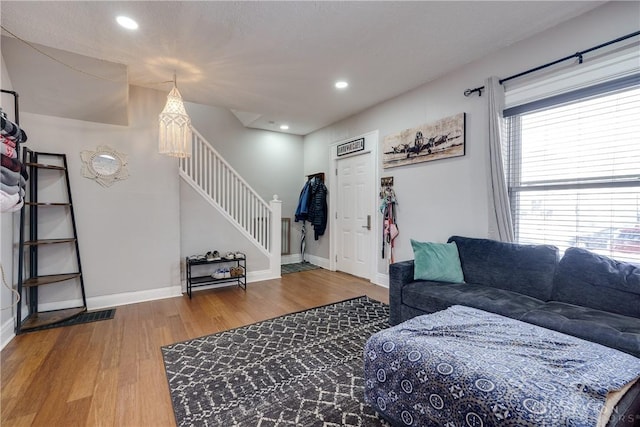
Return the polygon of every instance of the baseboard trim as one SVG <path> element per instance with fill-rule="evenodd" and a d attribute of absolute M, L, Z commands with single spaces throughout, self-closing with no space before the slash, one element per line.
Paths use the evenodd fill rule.
<path fill-rule="evenodd" d="M 287 264 L 300 263 L 302 259 L 301 255 L 302 254 L 299 253 L 295 254 L 283 255 L 281 258 L 281 264 Z"/>
<path fill-rule="evenodd" d="M 170 286 L 168 287 L 139 291 L 121 293 L 87 298 L 87 302 L 88 310 L 94 310 L 150 301 L 180 296 L 187 290 L 181 286 Z M 83 304 L 81 299 L 39 304 L 39 311 L 49 311 L 80 306 Z M 280 278 L 280 275 L 275 275 L 269 270 L 248 272 L 247 283 L 256 282 Z M 233 283 L 225 283 L 202 287 L 197 289 L 207 289 L 216 288 L 233 285 Z"/>
<path fill-rule="evenodd" d="M 247 275 L 247 283 L 251 283 L 269 280 L 277 279 L 281 278 L 280 271 L 275 273 L 270 270 L 261 270 L 259 271 L 249 271 Z"/>
<path fill-rule="evenodd" d="M 325 269 L 330 269 L 329 259 L 320 257 L 313 255 L 309 254 L 305 254 L 305 261 L 312 263 L 312 264 L 317 265 Z M 281 260 L 281 264 L 285 264 L 302 263 L 302 256 L 299 252 L 298 254 L 294 254 L 286 255 L 282 256 Z"/>
<path fill-rule="evenodd" d="M 313 264 L 325 269 L 330 270 L 330 263 L 328 258 L 324 258 L 317 256 L 309 254 L 305 254 L 305 260 Z"/>
<path fill-rule="evenodd" d="M 389 278 L 388 274 L 378 273 L 377 272 L 372 282 L 373 283 L 377 285 L 385 288 L 389 288 Z"/>
<path fill-rule="evenodd" d="M 148 290 L 131 292 L 101 296 L 87 298 L 87 304 L 89 309 L 92 310 L 131 304 L 157 300 L 174 297 L 178 297 L 182 295 L 182 290 L 181 286 L 168 286 L 168 287 L 152 289 Z"/>
<path fill-rule="evenodd" d="M 13 317 L 7 320 L 2 326 L 0 330 L 0 350 L 4 349 L 7 344 L 12 341 L 15 336 L 14 325 L 14 319 Z"/>
<path fill-rule="evenodd" d="M 171 286 L 168 287 L 139 291 L 121 293 L 87 298 L 87 310 L 94 310 L 155 300 L 179 296 L 183 293 L 180 286 Z M 66 308 L 82 306 L 82 299 L 76 299 L 57 302 L 45 303 L 39 304 L 39 311 L 49 311 L 62 309 Z"/>

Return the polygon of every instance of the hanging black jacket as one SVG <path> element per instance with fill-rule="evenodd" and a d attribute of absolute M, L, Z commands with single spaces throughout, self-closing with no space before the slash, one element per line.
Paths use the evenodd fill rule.
<path fill-rule="evenodd" d="M 326 198 L 327 194 L 327 189 L 323 182 L 315 178 L 311 184 L 308 211 L 308 219 L 314 227 L 314 234 L 315 240 L 318 240 L 324 233 L 326 229 L 328 213 L 327 210 L 328 210 Z"/>

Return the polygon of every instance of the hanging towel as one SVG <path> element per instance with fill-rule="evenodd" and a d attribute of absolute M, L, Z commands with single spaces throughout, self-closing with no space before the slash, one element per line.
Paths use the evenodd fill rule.
<path fill-rule="evenodd" d="M 26 187 L 26 181 L 20 173 L 14 172 L 8 169 L 4 167 L 0 167 L 1 182 L 6 185 L 11 186 Z"/>
<path fill-rule="evenodd" d="M 15 141 L 11 140 L 0 134 L 0 142 L 13 148 L 16 148 L 17 145 Z"/>
<path fill-rule="evenodd" d="M 8 194 L 0 190 L 0 212 L 14 212 L 22 208 L 24 202 L 21 198 L 19 194 Z"/>
<path fill-rule="evenodd" d="M 4 143 L 5 139 L 3 137 L 3 141 L 1 145 L 0 143 L 0 153 L 10 158 L 17 159 L 18 155 L 17 151 L 14 143 L 14 146 Z"/>
<path fill-rule="evenodd" d="M 4 117 L 0 115 L 0 133 L 6 137 L 18 143 L 27 142 L 27 136 L 25 132 L 16 124 L 12 122 Z"/>
<path fill-rule="evenodd" d="M 1 183 L 0 184 L 0 190 L 10 195 L 19 194 L 22 199 L 25 195 L 25 191 L 24 187 L 21 187 L 17 185 L 8 185 L 3 182 Z"/>
<path fill-rule="evenodd" d="M 1 161 L 1 166 L 6 168 L 14 172 L 20 173 L 25 179 L 28 179 L 28 174 L 24 166 L 18 159 L 14 159 L 1 154 L 0 153 Z"/>

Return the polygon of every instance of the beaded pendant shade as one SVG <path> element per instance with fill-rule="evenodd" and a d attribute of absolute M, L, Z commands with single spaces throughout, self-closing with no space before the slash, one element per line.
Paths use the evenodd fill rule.
<path fill-rule="evenodd" d="M 180 93 L 177 88 L 174 75 L 174 86 L 167 97 L 167 102 L 163 110 L 159 116 L 159 153 L 182 158 L 191 156 L 192 134 L 190 119 L 186 112 Z"/>

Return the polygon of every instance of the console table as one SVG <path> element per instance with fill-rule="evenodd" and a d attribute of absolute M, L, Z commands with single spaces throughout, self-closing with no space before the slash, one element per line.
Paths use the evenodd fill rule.
<path fill-rule="evenodd" d="M 221 283 L 229 283 L 233 282 L 246 291 L 246 258 L 241 258 L 229 259 L 223 258 L 215 260 L 197 259 L 190 257 L 186 257 L 186 264 L 187 276 L 186 278 L 187 290 L 190 300 L 192 296 L 192 289 L 198 287 Z M 214 278 L 211 266 L 219 267 L 236 268 L 242 267 L 244 273 L 238 276 L 222 278 Z M 200 273 L 194 275 L 194 271 L 200 271 Z"/>

